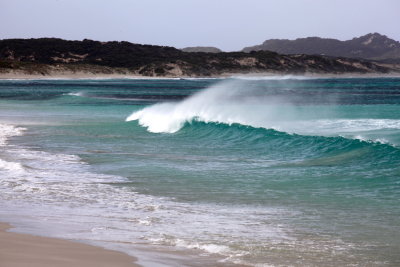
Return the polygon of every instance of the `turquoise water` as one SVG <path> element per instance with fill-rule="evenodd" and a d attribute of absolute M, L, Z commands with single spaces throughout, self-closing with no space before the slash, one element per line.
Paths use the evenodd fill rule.
<path fill-rule="evenodd" d="M 297 77 L 253 79 L 77 80 L 0 80 L 0 200 L 4 203 L 0 216 L 17 224 L 17 230 L 93 242 L 139 256 L 139 262 L 146 266 L 207 266 L 241 264 L 253 266 L 398 266 L 400 262 L 400 85 L 399 78 L 339 79 L 309 79 Z"/>

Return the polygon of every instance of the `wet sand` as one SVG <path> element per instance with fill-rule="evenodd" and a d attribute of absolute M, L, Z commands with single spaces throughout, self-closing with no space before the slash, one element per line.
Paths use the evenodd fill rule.
<path fill-rule="evenodd" d="M 135 267 L 140 266 L 134 263 L 135 259 L 123 253 L 115 251 L 107 250 L 102 248 L 66 240 L 42 237 L 25 234 L 7 232 L 6 230 L 10 228 L 10 224 L 0 223 L 0 267 L 69 267 L 73 266 L 90 267 Z"/>

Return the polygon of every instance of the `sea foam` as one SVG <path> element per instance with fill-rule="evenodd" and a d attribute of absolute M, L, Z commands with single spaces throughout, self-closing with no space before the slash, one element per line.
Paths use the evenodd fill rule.
<path fill-rule="evenodd" d="M 13 126 L 14 125 L 4 124 L 0 123 L 0 146 L 3 146 L 7 144 L 7 140 L 11 137 L 14 136 L 18 136 L 22 135 L 25 130 L 25 128 Z"/>

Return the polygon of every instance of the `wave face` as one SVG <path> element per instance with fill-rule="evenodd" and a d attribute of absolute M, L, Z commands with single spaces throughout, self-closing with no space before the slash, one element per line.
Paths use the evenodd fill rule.
<path fill-rule="evenodd" d="M 400 216 L 400 79 L 308 79 L 304 77 L 244 78 L 204 80 L 138 80 L 0 81 L 0 217 L 15 223 L 18 231 L 86 241 L 134 254 L 144 266 L 230 266 L 234 263 L 250 266 L 399 266 L 400 236 L 399 220 Z"/>
<path fill-rule="evenodd" d="M 373 90 L 357 91 L 331 90 L 327 89 L 323 91 L 319 89 L 296 87 L 292 88 L 290 83 L 280 82 L 276 88 L 276 83 L 269 84 L 267 80 L 255 81 L 231 80 L 221 82 L 178 103 L 159 103 L 135 112 L 128 117 L 127 121 L 137 121 L 151 132 L 158 133 L 173 133 L 179 131 L 185 124 L 197 121 L 230 124 L 239 124 L 259 128 L 272 129 L 292 134 L 323 136 L 340 136 L 385 142 L 391 142 L 387 138 L 385 131 L 395 131 L 400 129 L 400 119 L 394 115 L 387 117 L 381 117 L 380 111 L 374 105 L 370 105 L 371 97 L 384 93 Z M 397 98 L 398 92 L 392 92 L 384 95 L 384 99 L 394 94 Z M 380 97 L 375 97 L 374 101 L 378 102 Z"/>

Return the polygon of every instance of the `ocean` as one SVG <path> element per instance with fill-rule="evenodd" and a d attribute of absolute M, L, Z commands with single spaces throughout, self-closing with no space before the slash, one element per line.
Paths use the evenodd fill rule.
<path fill-rule="evenodd" d="M 138 263 L 147 266 L 273 266 L 400 266 L 400 78 L 312 78 L 287 76 L 282 77 L 209 79 L 103 79 L 81 80 L 0 80 L 0 220 L 13 223 L 16 227 L 13 231 L 77 240 L 123 251 L 138 257 Z"/>

